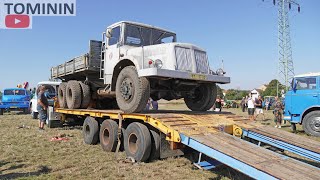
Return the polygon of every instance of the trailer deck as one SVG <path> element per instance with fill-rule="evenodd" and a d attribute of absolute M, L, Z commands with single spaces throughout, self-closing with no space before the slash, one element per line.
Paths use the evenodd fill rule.
<path fill-rule="evenodd" d="M 143 121 L 158 129 L 166 135 L 166 139 L 174 144 L 181 143 L 203 154 L 254 178 L 259 179 L 320 179 L 320 169 L 305 163 L 260 147 L 235 136 L 248 137 L 271 145 L 276 144 L 276 147 L 287 150 L 293 148 L 292 152 L 317 161 L 319 155 L 320 143 L 312 140 L 268 127 L 251 122 L 245 118 L 228 113 L 201 112 L 181 111 L 166 111 L 146 112 L 146 114 L 125 114 L 119 110 L 99 110 L 79 109 L 75 110 L 65 109 L 56 109 L 57 113 L 85 116 L 114 119 L 132 120 L 138 120 Z M 305 155 L 305 153 L 313 156 Z M 290 148 L 286 147 L 290 145 Z"/>

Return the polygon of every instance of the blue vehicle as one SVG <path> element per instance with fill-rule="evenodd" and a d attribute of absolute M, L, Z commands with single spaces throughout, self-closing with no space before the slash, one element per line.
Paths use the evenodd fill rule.
<path fill-rule="evenodd" d="M 26 89 L 18 88 L 8 88 L 10 89 L 5 89 L 3 92 L 2 99 L 0 103 L 0 115 L 4 115 L 2 114 L 6 111 L 15 110 L 21 110 L 25 113 L 28 113 L 29 109 L 30 94 L 29 93 Z"/>
<path fill-rule="evenodd" d="M 285 105 L 284 120 L 290 121 L 292 125 L 292 128 L 295 132 L 296 128 L 296 124 L 302 124 L 304 131 L 308 134 L 314 136 L 320 136 L 320 73 L 311 73 L 302 75 L 296 76 L 292 80 L 291 90 L 288 91 L 285 96 Z"/>

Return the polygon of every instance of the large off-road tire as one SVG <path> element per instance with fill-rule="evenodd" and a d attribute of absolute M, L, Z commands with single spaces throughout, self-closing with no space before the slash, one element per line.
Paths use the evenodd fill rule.
<path fill-rule="evenodd" d="M 60 84 L 58 90 L 58 100 L 60 108 L 67 108 L 66 92 L 67 83 L 64 82 Z"/>
<path fill-rule="evenodd" d="M 313 111 L 309 113 L 303 118 L 303 128 L 306 133 L 312 136 L 315 136 L 320 137 L 320 111 Z"/>
<path fill-rule="evenodd" d="M 194 97 L 185 97 L 184 100 L 188 108 L 193 111 L 206 111 L 210 109 L 214 104 L 216 99 L 217 93 L 217 89 L 215 84 L 210 84 L 212 83 L 208 84 L 202 84 L 198 87 L 195 90 Z"/>
<path fill-rule="evenodd" d="M 96 120 L 93 118 L 88 116 L 85 120 L 83 124 L 83 135 L 84 141 L 86 144 L 93 145 L 98 143 L 99 137 L 99 126 L 97 120 Z"/>
<path fill-rule="evenodd" d="M 152 161 L 157 160 L 160 158 L 160 134 L 159 130 L 155 131 L 156 130 L 150 130 L 151 138 L 151 151 L 148 161 Z"/>
<path fill-rule="evenodd" d="M 69 109 L 76 109 L 80 108 L 81 104 L 82 96 L 80 83 L 77 81 L 69 81 L 66 88 L 66 93 L 67 105 Z"/>
<path fill-rule="evenodd" d="M 101 124 L 99 136 L 100 138 L 100 144 L 103 150 L 107 152 L 114 152 L 116 149 L 118 141 L 118 125 L 115 121 L 111 120 L 106 120 Z"/>
<path fill-rule="evenodd" d="M 116 86 L 116 97 L 117 103 L 120 109 L 126 113 L 140 112 L 141 111 L 145 108 L 148 100 L 150 96 L 150 86 L 149 81 L 147 78 L 143 77 L 138 78 L 138 74 L 135 67 L 133 66 L 128 66 L 124 68 L 123 68 L 119 75 L 117 79 Z"/>
<path fill-rule="evenodd" d="M 137 122 L 132 122 L 127 128 L 124 135 L 124 147 L 127 157 L 132 157 L 135 161 L 140 162 L 146 162 L 148 159 L 150 155 L 151 149 L 151 138 L 150 133 L 148 129 L 145 125 L 142 124 Z"/>
<path fill-rule="evenodd" d="M 85 109 L 87 109 L 90 103 L 91 97 L 90 86 L 85 84 L 81 82 L 79 82 L 80 86 L 81 86 L 82 100 L 80 107 L 80 108 Z"/>

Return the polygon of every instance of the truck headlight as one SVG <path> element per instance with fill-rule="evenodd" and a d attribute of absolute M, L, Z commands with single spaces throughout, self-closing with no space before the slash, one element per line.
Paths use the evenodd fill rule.
<path fill-rule="evenodd" d="M 158 60 L 155 60 L 154 65 L 155 63 L 155 67 L 160 68 L 158 69 L 162 68 L 163 64 L 161 60 L 160 59 L 156 59 Z"/>

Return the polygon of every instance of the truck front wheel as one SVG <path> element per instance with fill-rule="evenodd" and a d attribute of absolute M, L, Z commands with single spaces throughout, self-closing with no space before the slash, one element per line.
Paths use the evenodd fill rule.
<path fill-rule="evenodd" d="M 215 84 L 201 84 L 200 86 L 195 89 L 193 97 L 185 97 L 184 100 L 188 108 L 193 111 L 206 111 L 210 109 L 213 106 L 216 99 L 217 93 L 217 89 Z"/>
<path fill-rule="evenodd" d="M 309 113 L 303 118 L 303 128 L 306 133 L 310 135 L 320 137 L 320 111 L 313 111 Z"/>
<path fill-rule="evenodd" d="M 116 84 L 116 97 L 117 103 L 120 109 L 126 113 L 140 112 L 141 111 L 145 108 L 148 100 L 150 96 L 150 86 L 149 81 L 147 78 L 143 77 L 138 77 L 138 74 L 135 67 L 133 66 L 128 66 L 124 68 L 123 68 L 118 77 Z"/>

